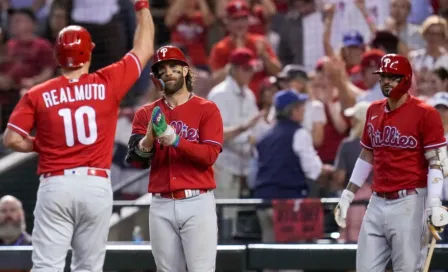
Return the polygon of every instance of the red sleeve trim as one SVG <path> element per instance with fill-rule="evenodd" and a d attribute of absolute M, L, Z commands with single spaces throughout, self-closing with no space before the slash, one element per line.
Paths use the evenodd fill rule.
<path fill-rule="evenodd" d="M 424 149 L 433 149 L 438 148 L 444 146 L 448 145 L 447 144 L 446 142 L 442 142 L 444 143 L 435 144 L 424 146 Z"/>
<path fill-rule="evenodd" d="M 360 143 L 364 148 L 371 150 L 373 150 L 373 148 L 368 146 L 369 145 L 364 144 L 361 140 Z"/>
<path fill-rule="evenodd" d="M 16 132 L 25 137 L 28 137 L 29 135 L 30 134 L 21 128 L 13 124 L 9 123 L 8 122 L 7 126 Z"/>
<path fill-rule="evenodd" d="M 138 70 L 138 74 L 140 77 L 142 70 L 141 63 L 139 59 L 134 53 L 130 52 L 125 55 L 130 55 L 135 61 L 137 65 Z"/>

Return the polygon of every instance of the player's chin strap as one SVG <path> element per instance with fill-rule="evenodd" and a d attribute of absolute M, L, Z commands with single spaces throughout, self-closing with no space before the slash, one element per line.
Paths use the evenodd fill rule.
<path fill-rule="evenodd" d="M 448 158 L 447 147 L 444 146 L 439 148 L 429 150 L 425 152 L 425 158 L 428 160 L 430 168 L 428 174 L 428 220 L 429 228 L 432 234 L 437 240 L 441 240 L 439 233 L 443 231 L 444 227 L 448 224 L 448 212 L 446 207 L 442 206 L 441 198 L 443 187 L 444 179 L 448 177 Z"/>

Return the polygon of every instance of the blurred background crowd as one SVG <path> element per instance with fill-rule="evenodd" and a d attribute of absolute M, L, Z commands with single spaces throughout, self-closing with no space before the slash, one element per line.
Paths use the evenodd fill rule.
<path fill-rule="evenodd" d="M 151 5 L 156 27 L 156 46 L 175 44 L 185 52 L 195 76 L 194 94 L 216 102 L 224 120 L 225 144 L 215 166 L 217 198 L 246 198 L 250 197 L 275 198 L 282 195 L 294 198 L 319 197 L 338 197 L 346 185 L 361 149 L 359 141 L 365 121 L 365 113 L 370 103 L 383 98 L 378 82 L 378 76 L 372 74 L 384 53 L 396 53 L 407 56 L 413 65 L 414 73 L 411 94 L 420 97 L 438 109 L 442 117 L 446 133 L 448 128 L 448 0 L 183 0 L 151 0 Z M 132 3 L 128 0 L 0 0 L 0 134 L 4 131 L 9 115 L 19 98 L 32 86 L 58 75 L 52 49 L 56 35 L 62 28 L 70 24 L 78 24 L 89 30 L 96 45 L 93 53 L 92 72 L 120 59 L 132 46 L 135 18 Z M 141 171 L 130 167 L 124 161 L 134 113 L 137 108 L 162 96 L 152 85 L 149 79 L 150 63 L 138 81 L 129 92 L 122 105 L 118 122 L 112 174 L 113 183 L 117 184 Z M 297 144 L 285 146 L 280 150 L 260 150 L 257 145 L 265 136 L 279 117 L 273 105 L 273 95 L 281 89 L 291 89 L 303 95 L 303 110 L 290 112 L 287 118 L 300 124 L 312 137 Z M 355 243 L 365 207 L 354 207 L 350 211 L 348 229 L 341 233 L 340 239 Z M 147 193 L 147 175 L 116 193 L 116 199 L 133 200 Z M 265 242 L 273 241 L 272 208 L 257 213 Z M 233 232 L 238 232 L 238 209 L 226 209 L 224 216 L 233 222 Z M 275 181 L 292 175 L 296 183 L 288 187 Z M 296 164 L 285 167 L 279 163 L 289 159 L 284 156 L 299 156 Z M 369 199 L 370 191 L 367 184 L 357 195 L 357 199 Z M 0 147 L 0 155 L 6 156 L 10 151 Z"/>

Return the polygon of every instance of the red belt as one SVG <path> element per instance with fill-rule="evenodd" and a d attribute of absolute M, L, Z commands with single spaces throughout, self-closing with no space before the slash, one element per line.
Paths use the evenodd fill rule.
<path fill-rule="evenodd" d="M 200 189 L 198 190 L 180 190 L 168 193 L 162 193 L 156 194 L 163 198 L 168 198 L 178 200 L 187 198 L 208 192 L 209 190 Z M 193 192 L 196 194 L 191 194 L 191 195 L 187 193 L 188 191 Z"/>
<path fill-rule="evenodd" d="M 109 176 L 106 170 L 100 169 L 94 169 L 92 168 L 87 170 L 87 175 L 90 176 L 95 176 L 99 177 L 108 178 Z M 66 175 L 65 172 L 67 170 L 61 170 L 59 171 L 51 172 L 43 174 L 43 177 L 46 178 L 56 176 L 62 176 Z M 74 174 L 76 173 L 76 170 L 73 170 Z"/>
<path fill-rule="evenodd" d="M 393 192 L 382 192 L 384 193 L 375 192 L 375 195 L 382 198 L 389 200 L 395 200 L 404 197 L 408 195 L 414 195 L 418 194 L 416 189 L 404 189 L 406 190 L 402 190 Z M 403 193 L 400 193 L 401 192 Z"/>

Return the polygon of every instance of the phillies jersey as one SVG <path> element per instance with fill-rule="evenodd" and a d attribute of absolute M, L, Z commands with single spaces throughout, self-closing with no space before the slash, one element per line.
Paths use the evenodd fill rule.
<path fill-rule="evenodd" d="M 141 72 L 141 63 L 133 53 L 128 53 L 123 59 L 94 73 L 81 75 L 80 79 L 70 80 L 62 76 L 50 80 L 34 87 L 25 94 L 16 106 L 9 120 L 8 128 L 26 137 L 35 129 L 35 137 L 34 148 L 39 154 L 38 174 L 46 173 L 83 166 L 110 169 L 119 105 L 121 100 L 139 77 Z"/>
<path fill-rule="evenodd" d="M 135 115 L 133 122 L 132 134 L 146 135 L 148 123 L 151 121 L 151 115 L 153 110 L 156 106 L 160 107 L 165 117 L 167 124 L 171 125 L 176 132 L 180 137 L 179 143 L 177 147 L 171 146 L 163 146 L 156 140 L 154 145 L 155 153 L 151 161 L 150 182 L 148 188 L 149 193 L 168 193 L 180 190 L 189 189 L 212 189 L 216 188 L 216 184 L 214 180 L 214 173 L 212 167 L 222 149 L 223 137 L 223 121 L 219 110 L 216 105 L 212 102 L 194 95 L 187 102 L 174 108 L 170 107 L 164 98 L 162 98 L 148 105 L 141 107 Z"/>
<path fill-rule="evenodd" d="M 387 99 L 373 102 L 367 112 L 366 121 L 362 138 L 361 145 L 367 149 L 373 151 L 373 177 L 372 190 L 378 193 L 399 191 L 405 189 L 423 188 L 427 186 L 428 163 L 424 155 L 425 150 L 433 149 L 446 145 L 446 141 L 444 137 L 444 131 L 439 113 L 433 108 L 419 99 L 410 95 L 403 105 L 391 111 L 387 109 Z"/>

